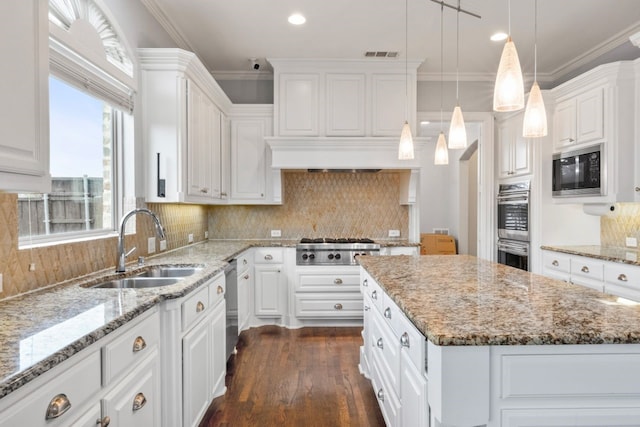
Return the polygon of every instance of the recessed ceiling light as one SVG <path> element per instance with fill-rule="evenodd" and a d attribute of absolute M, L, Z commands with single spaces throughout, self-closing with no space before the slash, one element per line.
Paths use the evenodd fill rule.
<path fill-rule="evenodd" d="M 305 23 L 306 19 L 303 15 L 295 13 L 295 14 L 290 15 L 288 18 L 288 22 L 294 25 L 301 25 Z"/>
<path fill-rule="evenodd" d="M 507 34 L 502 32 L 499 32 L 494 34 L 490 37 L 491 42 L 492 41 L 501 41 L 506 40 L 508 36 Z"/>

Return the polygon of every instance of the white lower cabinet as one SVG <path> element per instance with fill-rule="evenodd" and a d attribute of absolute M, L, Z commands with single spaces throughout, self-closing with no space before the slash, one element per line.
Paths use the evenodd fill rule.
<path fill-rule="evenodd" d="M 160 323 L 156 308 L 148 312 L 71 357 L 14 392 L 0 399 L 0 427 L 27 426 L 31 427 L 94 426 L 98 425 L 123 426 L 154 426 L 160 424 L 160 406 L 159 345 L 152 335 Z M 116 361 L 128 359 L 130 364 L 120 369 L 111 369 L 119 365 Z M 139 393 L 145 398 L 138 398 L 139 408 L 133 406 Z M 111 376 L 103 376 L 103 372 L 110 372 Z M 140 345 L 139 337 L 146 345 Z M 124 340 L 127 346 L 119 345 Z"/>
<path fill-rule="evenodd" d="M 237 257 L 237 281 L 238 303 L 238 331 L 242 331 L 249 328 L 250 321 L 250 317 L 252 309 L 250 306 L 251 298 L 253 291 L 253 272 L 252 253 L 250 249 Z"/>
<path fill-rule="evenodd" d="M 361 289 L 364 296 L 364 320 L 363 339 L 364 345 L 361 349 L 360 370 L 370 378 L 387 426 L 429 426 L 428 383 L 425 366 L 426 339 L 413 325 L 399 308 L 366 272 L 361 271 Z"/>
<path fill-rule="evenodd" d="M 285 275 L 283 271 L 284 265 L 284 250 L 281 248 L 259 248 L 254 250 L 254 313 L 256 317 L 263 318 L 282 318 L 286 310 L 286 302 L 288 298 L 286 273 Z"/>
<path fill-rule="evenodd" d="M 207 323 L 203 322 L 183 337 L 183 426 L 190 426 L 197 425 L 200 419 L 206 411 L 209 401 L 209 379 L 211 375 L 209 362 L 209 329 Z"/>
<path fill-rule="evenodd" d="M 295 293 L 295 316 L 300 319 L 362 319 L 363 308 L 359 282 L 359 266 L 299 266 L 296 270 Z"/>

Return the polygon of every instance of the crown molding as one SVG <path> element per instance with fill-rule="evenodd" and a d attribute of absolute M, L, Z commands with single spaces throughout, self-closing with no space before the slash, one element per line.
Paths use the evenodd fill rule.
<path fill-rule="evenodd" d="M 640 48 L 640 32 L 636 32 L 638 33 L 635 33 L 630 36 L 629 35 L 629 39 L 633 45 L 639 48 Z"/>
<path fill-rule="evenodd" d="M 226 81 L 235 80 L 245 81 L 262 80 L 268 81 L 273 80 L 273 71 L 257 71 L 251 70 L 249 71 L 210 71 L 216 80 L 222 80 Z"/>
<path fill-rule="evenodd" d="M 173 24 L 159 4 L 154 0 L 140 0 L 141 2 L 176 44 L 176 45 L 182 49 L 194 52 L 195 51 L 191 44 L 181 31 Z"/>

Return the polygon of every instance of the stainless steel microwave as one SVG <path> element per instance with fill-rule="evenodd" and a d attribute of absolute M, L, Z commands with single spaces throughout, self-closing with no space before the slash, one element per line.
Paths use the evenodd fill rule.
<path fill-rule="evenodd" d="M 552 197 L 597 196 L 606 195 L 606 171 L 604 157 L 604 146 L 603 143 L 577 150 L 558 153 L 553 155 Z"/>

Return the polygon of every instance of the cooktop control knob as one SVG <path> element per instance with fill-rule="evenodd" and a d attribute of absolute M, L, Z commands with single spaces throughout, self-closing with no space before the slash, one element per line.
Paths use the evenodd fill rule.
<path fill-rule="evenodd" d="M 328 259 L 330 260 L 334 259 L 334 255 L 330 253 L 329 255 L 328 253 Z"/>
<path fill-rule="evenodd" d="M 315 254 L 311 253 L 308 255 L 308 256 L 310 260 L 313 260 L 315 258 Z"/>
<path fill-rule="evenodd" d="M 338 253 L 336 254 L 335 255 L 335 259 L 337 260 L 341 259 L 341 255 Z"/>
<path fill-rule="evenodd" d="M 306 254 L 302 254 L 302 256 L 301 256 L 303 260 L 307 260 L 309 256 L 307 255 L 309 254 L 304 253 Z"/>

